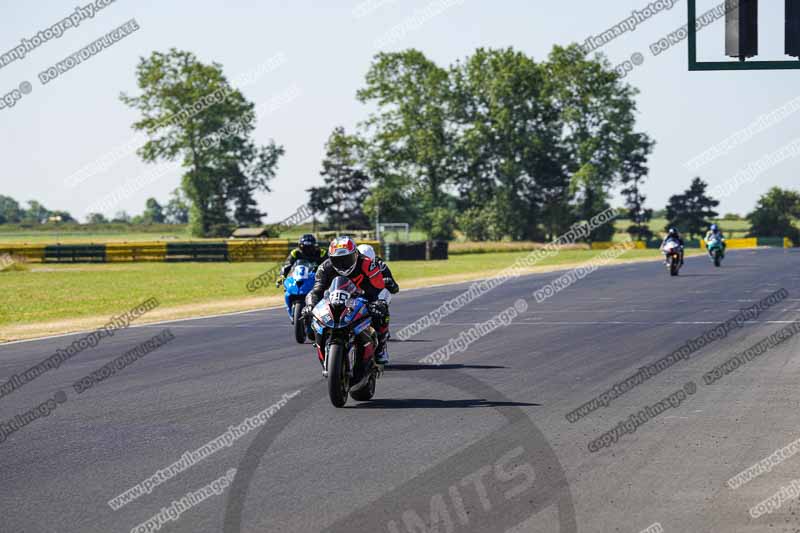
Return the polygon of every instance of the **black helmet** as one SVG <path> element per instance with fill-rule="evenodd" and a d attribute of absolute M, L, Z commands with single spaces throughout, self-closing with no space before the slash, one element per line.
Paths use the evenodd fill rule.
<path fill-rule="evenodd" d="M 678 231 L 674 228 L 669 228 L 668 233 L 669 236 L 676 236 L 678 235 Z"/>
<path fill-rule="evenodd" d="M 313 234 L 305 234 L 300 237 L 298 242 L 298 246 L 301 251 L 304 255 L 309 256 L 313 255 L 319 249 L 317 244 L 317 240 Z"/>

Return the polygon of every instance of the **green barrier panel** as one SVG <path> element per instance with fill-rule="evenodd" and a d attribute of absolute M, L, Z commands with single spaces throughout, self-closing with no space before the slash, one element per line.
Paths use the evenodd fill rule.
<path fill-rule="evenodd" d="M 423 242 L 419 243 L 388 243 L 384 245 L 384 259 L 387 261 L 400 261 L 421 260 L 425 260 L 426 256 L 426 244 Z"/>
<path fill-rule="evenodd" d="M 223 262 L 228 261 L 228 248 L 226 242 L 185 242 L 181 243 L 167 243 L 165 262 Z"/>
<path fill-rule="evenodd" d="M 448 258 L 449 243 L 446 241 L 433 241 L 431 249 L 431 260 L 447 260 Z"/>
<path fill-rule="evenodd" d="M 784 247 L 784 237 L 757 237 L 757 245 L 759 246 L 780 247 Z"/>
<path fill-rule="evenodd" d="M 62 245 L 51 245 L 45 246 L 43 261 L 46 262 L 105 262 L 106 258 L 106 252 L 105 245 L 81 244 L 66 244 Z"/>

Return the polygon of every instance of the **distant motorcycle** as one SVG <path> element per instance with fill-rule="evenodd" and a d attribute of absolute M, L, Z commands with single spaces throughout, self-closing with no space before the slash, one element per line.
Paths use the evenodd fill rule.
<path fill-rule="evenodd" d="M 317 303 L 313 310 L 313 328 L 322 339 L 317 354 L 324 367 L 324 374 L 327 379 L 330 400 L 335 407 L 344 407 L 348 394 L 356 401 L 368 401 L 374 396 L 377 378 L 382 374 L 382 369 L 375 361 L 375 348 L 377 344 L 377 335 L 372 326 L 372 321 L 367 300 L 361 297 L 361 291 L 347 277 L 339 276 L 334 279 L 324 298 Z"/>
<path fill-rule="evenodd" d="M 681 265 L 681 247 L 679 243 L 674 241 L 669 241 L 663 245 L 662 251 L 666 257 L 666 266 L 671 276 L 678 276 Z"/>
<path fill-rule="evenodd" d="M 723 248 L 723 244 L 722 240 L 717 238 L 718 239 L 713 239 L 707 243 L 707 247 L 709 255 L 715 266 L 716 267 L 720 267 L 724 252 Z"/>
<path fill-rule="evenodd" d="M 314 285 L 315 281 L 315 271 L 314 266 L 309 262 L 304 260 L 300 260 L 295 263 L 289 276 L 283 281 L 284 289 L 285 305 L 294 328 L 295 340 L 302 345 L 311 332 L 310 325 L 306 325 L 302 314 L 302 310 L 305 304 L 305 297 L 310 292 Z"/>

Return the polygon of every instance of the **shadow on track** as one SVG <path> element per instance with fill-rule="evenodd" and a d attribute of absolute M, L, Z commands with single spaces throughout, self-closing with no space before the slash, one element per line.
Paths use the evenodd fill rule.
<path fill-rule="evenodd" d="M 385 372 L 398 371 L 410 371 L 433 370 L 449 370 L 472 369 L 477 369 L 481 370 L 488 369 L 505 369 L 505 366 L 487 365 L 475 365 L 453 364 L 431 365 L 433 364 L 398 364 L 390 363 Z"/>
<path fill-rule="evenodd" d="M 510 407 L 540 406 L 542 404 L 518 402 L 496 401 L 490 401 L 483 399 L 442 400 L 429 398 L 379 399 L 381 398 L 344 408 L 355 409 L 442 409 L 447 408 Z"/>

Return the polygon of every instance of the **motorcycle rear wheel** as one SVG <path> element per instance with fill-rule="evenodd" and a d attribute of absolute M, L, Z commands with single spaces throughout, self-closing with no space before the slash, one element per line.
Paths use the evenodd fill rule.
<path fill-rule="evenodd" d="M 368 401 L 372 399 L 374 395 L 376 386 L 376 377 L 374 371 L 370 377 L 367 385 L 360 389 L 361 390 L 351 392 L 350 395 L 354 400 L 359 401 Z"/>

